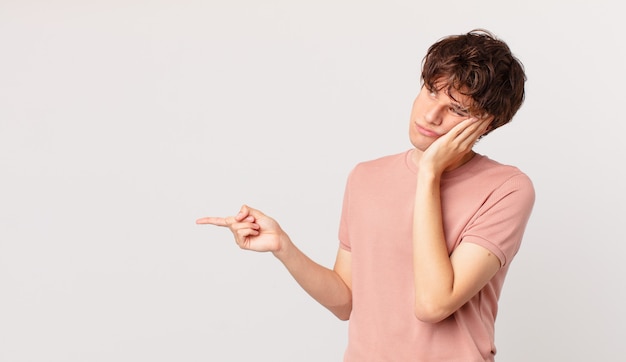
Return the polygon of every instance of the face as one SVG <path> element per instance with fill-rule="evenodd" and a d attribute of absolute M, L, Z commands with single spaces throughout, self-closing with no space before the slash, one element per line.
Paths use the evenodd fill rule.
<path fill-rule="evenodd" d="M 432 90 L 428 90 L 424 85 L 415 100 L 411 111 L 409 136 L 413 146 L 422 151 L 426 150 L 436 139 L 445 134 L 462 121 L 470 117 L 469 108 L 471 99 L 452 89 L 450 90 L 449 95 L 444 89 L 440 91 Z"/>

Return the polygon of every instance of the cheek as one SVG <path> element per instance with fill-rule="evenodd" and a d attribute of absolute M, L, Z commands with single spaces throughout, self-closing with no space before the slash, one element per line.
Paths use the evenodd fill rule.
<path fill-rule="evenodd" d="M 444 131 L 443 134 L 447 133 L 456 126 L 464 120 L 467 118 L 461 117 L 451 116 L 445 118 L 443 123 L 443 127 Z"/>
<path fill-rule="evenodd" d="M 411 110 L 410 117 L 411 120 L 415 120 L 419 112 L 419 107 L 417 97 L 413 102 Z"/>

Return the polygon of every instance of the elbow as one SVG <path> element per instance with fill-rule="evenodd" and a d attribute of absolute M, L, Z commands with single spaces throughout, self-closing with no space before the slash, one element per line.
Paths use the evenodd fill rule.
<path fill-rule="evenodd" d="M 350 317 L 352 309 L 352 305 L 351 300 L 350 302 L 341 306 L 337 306 L 335 307 L 329 308 L 330 310 L 339 320 L 344 321 L 348 321 Z"/>
<path fill-rule="evenodd" d="M 336 313 L 335 315 L 339 320 L 344 321 L 348 321 L 350 317 L 350 313 L 342 314 L 338 314 Z"/>
<path fill-rule="evenodd" d="M 434 303 L 417 302 L 415 305 L 414 312 L 416 318 L 422 322 L 432 324 L 440 322 L 450 316 L 453 313 L 440 304 Z"/>

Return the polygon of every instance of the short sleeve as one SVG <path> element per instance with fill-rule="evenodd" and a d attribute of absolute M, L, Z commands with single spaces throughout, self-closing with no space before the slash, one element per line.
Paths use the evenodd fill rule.
<path fill-rule="evenodd" d="M 490 195 L 469 224 L 462 238 L 462 242 L 470 242 L 483 246 L 499 258 L 502 266 L 509 264 L 518 251 L 535 201 L 535 191 L 531 180 L 524 173 L 518 173 L 505 181 Z"/>

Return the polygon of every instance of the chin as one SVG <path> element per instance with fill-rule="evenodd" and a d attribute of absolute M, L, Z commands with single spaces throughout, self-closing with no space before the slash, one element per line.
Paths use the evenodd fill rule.
<path fill-rule="evenodd" d="M 430 140 L 427 141 L 425 140 L 414 139 L 416 138 L 411 138 L 410 141 L 414 148 L 418 150 L 423 152 L 424 151 L 434 142 Z"/>

